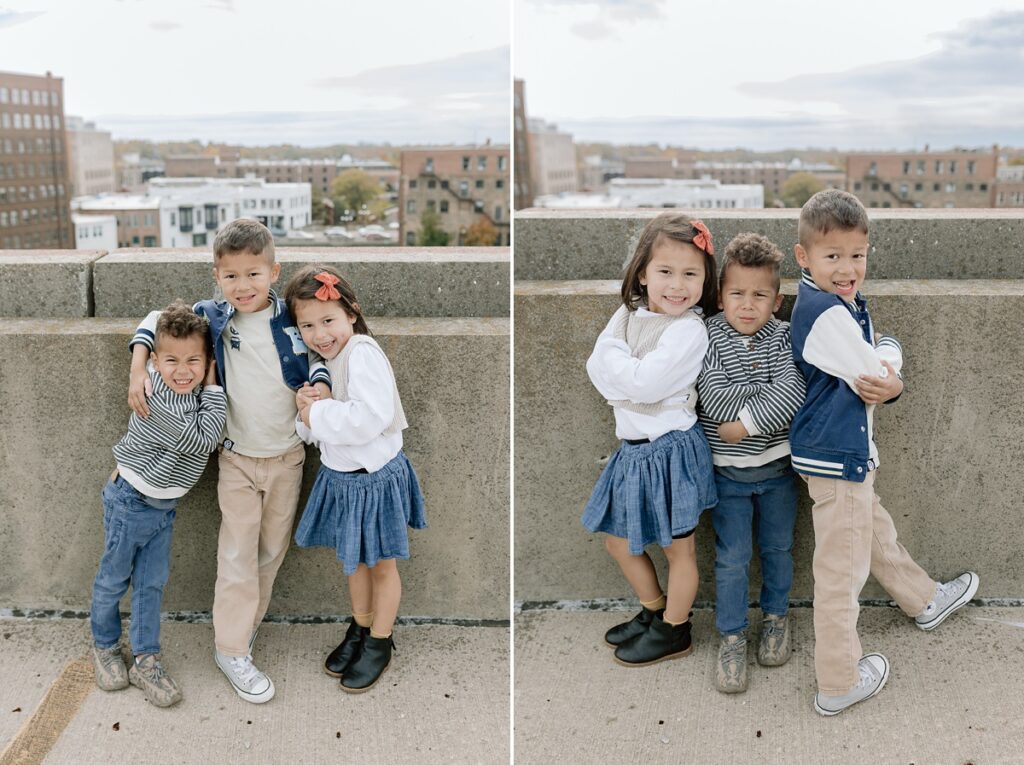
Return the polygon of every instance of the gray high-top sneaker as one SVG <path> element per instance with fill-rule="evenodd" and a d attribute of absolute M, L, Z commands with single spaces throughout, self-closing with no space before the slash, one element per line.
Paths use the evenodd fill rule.
<path fill-rule="evenodd" d="M 97 684 L 100 689 L 107 691 L 119 690 L 127 687 L 129 683 L 128 671 L 123 658 L 120 643 L 112 648 L 106 649 L 99 648 L 94 645 L 92 651 L 92 660 Z"/>
<path fill-rule="evenodd" d="M 738 693 L 746 691 L 748 683 L 747 674 L 747 644 L 745 632 L 733 635 L 721 636 L 720 641 L 716 678 L 716 688 L 723 693 Z"/>
<path fill-rule="evenodd" d="M 787 662 L 791 655 L 790 638 L 790 632 L 787 615 L 778 616 L 769 614 L 763 619 L 762 628 L 757 655 L 758 662 L 763 666 L 779 666 Z"/>
<path fill-rule="evenodd" d="M 174 680 L 167 674 L 162 665 L 157 654 L 146 654 L 137 661 L 133 661 L 128 673 L 131 684 L 143 690 L 147 700 L 155 706 L 160 707 L 168 707 L 182 700 L 182 695 Z"/>

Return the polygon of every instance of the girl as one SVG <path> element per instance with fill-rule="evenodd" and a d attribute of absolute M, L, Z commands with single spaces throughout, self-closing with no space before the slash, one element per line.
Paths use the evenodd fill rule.
<path fill-rule="evenodd" d="M 608 631 L 605 637 L 620 664 L 636 666 L 687 655 L 692 649 L 688 616 L 699 585 L 693 534 L 701 512 L 717 503 L 710 448 L 695 414 L 695 387 L 709 339 L 701 315 L 716 305 L 716 272 L 711 235 L 704 223 L 666 212 L 645 226 L 620 288 L 622 303 L 598 339 L 586 367 L 592 383 L 614 409 L 617 436 L 623 440 L 604 470 L 583 513 L 582 522 L 590 532 L 607 532 L 606 547 L 640 600 L 643 609 L 635 618 Z M 667 599 L 644 545 L 660 543 L 668 561 Z"/>
<path fill-rule="evenodd" d="M 319 444 L 321 466 L 295 535 L 298 546 L 327 546 L 335 548 L 348 582 L 354 617 L 341 644 L 326 658 L 325 672 L 340 679 L 342 689 L 356 694 L 372 687 L 389 664 L 393 642 L 391 636 L 401 596 L 401 583 L 395 559 L 409 559 L 407 527 L 426 527 L 422 494 L 414 471 L 402 450 L 402 431 L 407 425 L 391 366 L 379 345 L 372 339 L 351 286 L 332 268 L 319 264 L 303 267 L 288 283 L 284 297 L 306 345 L 324 358 L 333 380 L 333 399 L 323 401 L 309 385 L 298 391 L 296 431 L 306 442 Z"/>

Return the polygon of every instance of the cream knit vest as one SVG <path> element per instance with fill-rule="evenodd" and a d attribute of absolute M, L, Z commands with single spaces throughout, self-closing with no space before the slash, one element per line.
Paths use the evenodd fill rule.
<path fill-rule="evenodd" d="M 656 347 L 664 331 L 676 321 L 703 321 L 690 310 L 678 317 L 659 315 L 650 315 L 638 318 L 635 311 L 627 311 L 613 329 L 613 336 L 626 342 L 630 349 L 633 357 L 640 359 Z M 623 399 L 608 402 L 610 405 L 640 414 L 654 416 L 670 410 L 685 410 L 695 414 L 697 402 L 697 393 L 695 384 L 675 392 L 661 402 L 649 403 L 639 403 Z M 685 401 L 666 404 L 666 400 L 686 397 Z"/>
<path fill-rule="evenodd" d="M 349 401 L 347 388 L 349 361 L 352 350 L 359 344 L 367 343 L 373 346 L 384 355 L 382 350 L 375 340 L 367 334 L 353 334 L 347 342 L 341 353 L 333 359 L 325 362 L 332 378 L 332 393 L 334 400 Z M 393 371 L 385 356 L 391 376 L 395 413 L 392 421 L 382 433 L 386 435 L 392 435 L 400 432 L 408 426 L 395 381 Z"/>

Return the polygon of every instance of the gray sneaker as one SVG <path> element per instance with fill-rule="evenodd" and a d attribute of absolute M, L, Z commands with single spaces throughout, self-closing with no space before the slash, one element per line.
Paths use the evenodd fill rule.
<path fill-rule="evenodd" d="M 169 707 L 182 700 L 182 695 L 174 680 L 168 675 L 162 665 L 158 654 L 147 654 L 133 662 L 128 672 L 130 683 L 143 691 L 147 700 L 155 706 L 160 707 Z"/>
<path fill-rule="evenodd" d="M 747 645 L 745 633 L 731 635 L 721 635 L 720 642 L 716 678 L 716 689 L 724 693 L 738 693 L 746 691 L 748 683 L 747 674 Z"/>
<path fill-rule="evenodd" d="M 973 572 L 969 571 L 948 582 L 937 584 L 933 598 L 928 604 L 922 613 L 915 618 L 915 622 L 920 629 L 927 631 L 934 629 L 953 613 L 968 603 L 976 593 L 979 585 L 979 577 Z"/>
<path fill-rule="evenodd" d="M 215 660 L 218 666 L 231 683 L 238 695 L 243 699 L 252 703 L 264 703 L 273 698 L 275 691 L 272 681 L 254 665 L 251 656 L 228 657 L 215 650 Z"/>
<path fill-rule="evenodd" d="M 92 651 L 92 659 L 97 684 L 100 689 L 107 691 L 119 690 L 127 687 L 129 683 L 128 671 L 123 658 L 120 644 L 108 649 L 102 649 L 94 645 Z"/>
<path fill-rule="evenodd" d="M 845 694 L 834 696 L 827 696 L 819 692 L 815 695 L 814 705 L 815 711 L 824 716 L 834 716 L 852 705 L 876 695 L 885 684 L 889 675 L 889 664 L 886 658 L 880 654 L 872 653 L 861 658 L 858 664 L 859 674 L 859 680 L 856 686 Z"/>
<path fill-rule="evenodd" d="M 789 659 L 791 654 L 790 639 L 790 631 L 788 621 L 788 615 L 773 615 L 769 614 L 763 619 L 762 628 L 757 655 L 758 662 L 763 666 L 779 666 L 785 664 Z"/>

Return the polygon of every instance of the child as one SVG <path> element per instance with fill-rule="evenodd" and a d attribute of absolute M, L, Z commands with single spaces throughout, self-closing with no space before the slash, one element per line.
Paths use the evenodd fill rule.
<path fill-rule="evenodd" d="M 155 327 L 155 346 L 145 369 L 152 386 L 147 420 L 131 413 L 126 435 L 112 448 L 118 465 L 103 489 L 105 548 L 93 586 L 91 625 L 94 642 L 92 656 L 98 687 L 111 692 L 132 684 L 142 689 L 148 701 L 159 707 L 171 706 L 182 699 L 181 691 L 160 663 L 160 606 L 170 567 L 170 548 L 176 502 L 190 490 L 202 474 L 210 453 L 215 449 L 225 422 L 226 401 L 222 387 L 216 384 L 215 364 L 207 355 L 207 322 L 178 300 L 163 311 Z M 129 670 L 122 659 L 119 602 L 131 582 L 133 588 L 130 637 L 134 660 Z"/>
<path fill-rule="evenodd" d="M 606 632 L 606 642 L 616 647 L 615 660 L 630 667 L 688 655 L 692 649 L 688 615 L 699 584 L 693 536 L 701 511 L 716 504 L 711 453 L 702 428 L 697 424 L 695 386 L 708 342 L 701 312 L 715 305 L 715 264 L 711 236 L 704 223 L 666 212 L 645 226 L 622 283 L 622 304 L 599 337 L 586 366 L 591 381 L 614 409 L 617 436 L 623 440 L 604 470 L 583 513 L 582 522 L 590 532 L 606 531 L 605 544 L 640 600 L 643 609 L 633 619 Z M 661 544 L 669 564 L 667 600 L 644 546 L 651 543 Z"/>
<path fill-rule="evenodd" d="M 324 666 L 326 673 L 339 678 L 342 689 L 353 694 L 369 690 L 389 665 L 393 646 L 392 631 L 399 607 L 401 584 L 396 559 L 409 559 L 407 527 L 426 527 L 422 495 L 415 472 L 402 450 L 402 431 L 407 424 L 391 367 L 379 345 L 372 339 L 351 286 L 331 266 L 309 265 L 297 272 L 285 289 L 285 299 L 307 346 L 315 350 L 325 359 L 333 381 L 333 399 L 320 400 L 308 386 L 298 392 L 296 429 L 302 440 L 320 447 L 321 466 L 296 533 L 296 541 L 301 547 L 322 546 L 334 548 L 347 576 L 354 617 L 343 640 L 328 656 Z"/>
<path fill-rule="evenodd" d="M 870 572 L 921 629 L 930 630 L 972 599 L 980 581 L 972 571 L 941 585 L 932 580 L 898 541 L 893 522 L 873 491 L 875 472 L 880 463 L 872 432 L 874 405 L 895 400 L 902 391 L 902 350 L 895 338 L 875 336 L 865 301 L 859 290 L 865 279 L 868 248 L 868 219 L 863 205 L 850 193 L 832 189 L 816 193 L 801 210 L 795 255 L 804 272 L 791 320 L 793 353 L 807 386 L 807 399 L 793 419 L 790 435 L 793 466 L 805 479 L 814 504 L 812 515 L 815 536 L 814 591 L 815 665 L 818 689 L 813 706 L 821 715 L 833 715 L 879 692 L 888 678 L 889 662 L 876 652 L 862 656 L 856 627 L 859 610 L 858 596 Z"/>
<path fill-rule="evenodd" d="M 218 498 L 222 515 L 218 543 L 217 575 L 213 606 L 215 661 L 241 698 L 254 704 L 269 701 L 275 693 L 272 680 L 254 666 L 251 655 L 257 629 L 267 611 L 276 574 L 287 551 L 302 478 L 305 448 L 294 429 L 295 392 L 309 381 L 320 384 L 322 395 L 328 395 L 329 374 L 323 368 L 309 369 L 306 348 L 285 307 L 270 288 L 279 276 L 280 265 L 275 262 L 273 239 L 268 229 L 253 219 L 238 219 L 228 224 L 214 239 L 214 277 L 225 299 L 200 301 L 192 310 L 209 319 L 219 379 L 227 397 L 226 435 L 219 450 Z M 152 329 L 159 314 L 151 313 L 135 333 L 129 403 L 141 417 L 148 414 L 140 363 L 152 342 Z"/>
<path fill-rule="evenodd" d="M 752 549 L 752 526 L 756 514 L 762 577 L 760 604 L 764 616 L 757 656 L 760 665 L 781 666 L 790 657 L 790 637 L 787 613 L 793 573 L 792 549 L 797 497 L 789 456 L 788 425 L 804 397 L 804 381 L 793 362 L 788 325 L 772 316 L 781 304 L 780 269 L 783 253 L 765 237 L 749 233 L 736 236 L 727 246 L 721 270 L 718 306 L 724 312 L 707 320 L 709 347 L 698 383 L 699 414 L 713 454 L 718 502 L 711 515 L 716 537 L 716 626 L 721 634 L 715 687 L 726 693 L 743 692 L 747 687 L 748 572 Z"/>

